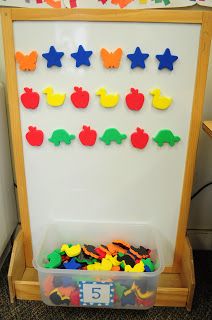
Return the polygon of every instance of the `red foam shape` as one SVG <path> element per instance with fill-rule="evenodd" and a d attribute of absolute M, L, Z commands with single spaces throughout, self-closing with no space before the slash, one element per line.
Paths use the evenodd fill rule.
<path fill-rule="evenodd" d="M 83 125 L 83 129 L 82 130 L 79 134 L 79 139 L 81 143 L 85 146 L 93 146 L 95 143 L 97 138 L 97 134 L 96 130 L 90 128 L 90 126 L 87 126 Z"/>
<path fill-rule="evenodd" d="M 101 259 L 105 258 L 106 254 L 107 253 L 103 251 L 99 248 L 95 248 L 95 252 L 99 255 L 100 260 Z"/>
<path fill-rule="evenodd" d="M 145 130 L 138 127 L 135 132 L 131 134 L 131 142 L 133 146 L 134 147 L 140 149 L 141 149 L 145 148 L 149 140 L 149 135 L 144 131 Z"/>
<path fill-rule="evenodd" d="M 33 91 L 33 90 L 34 89 L 25 87 L 24 89 L 24 93 L 21 94 L 21 101 L 24 107 L 28 109 L 36 109 L 38 107 L 40 99 L 40 96 L 38 92 Z"/>
<path fill-rule="evenodd" d="M 90 98 L 89 92 L 85 90 L 82 89 L 82 87 L 74 87 L 75 92 L 72 93 L 70 97 L 71 101 L 76 108 L 86 108 L 88 106 Z"/>
<path fill-rule="evenodd" d="M 34 146 L 38 146 L 42 145 L 44 138 L 44 134 L 42 130 L 37 130 L 37 128 L 32 126 L 30 126 L 28 127 L 29 131 L 26 134 L 26 139 L 30 145 Z"/>
<path fill-rule="evenodd" d="M 127 105 L 129 109 L 137 111 L 141 109 L 143 107 L 144 101 L 144 97 L 143 93 L 139 92 L 139 90 L 134 88 L 131 88 L 130 91 L 132 91 L 128 94 L 126 96 L 125 100 Z"/>
<path fill-rule="evenodd" d="M 79 292 L 78 290 L 74 290 L 71 294 L 70 296 L 71 304 L 72 305 L 76 306 L 80 306 L 80 297 Z"/>

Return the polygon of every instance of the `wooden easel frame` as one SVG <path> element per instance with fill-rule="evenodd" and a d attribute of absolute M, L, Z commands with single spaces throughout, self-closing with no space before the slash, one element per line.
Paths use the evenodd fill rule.
<path fill-rule="evenodd" d="M 139 22 L 176 23 L 201 24 L 201 30 L 197 69 L 189 136 L 181 202 L 173 266 L 165 268 L 165 272 L 172 274 L 176 273 L 181 274 L 183 261 L 181 253 L 186 244 L 186 231 L 190 205 L 190 200 L 199 132 L 201 127 L 201 120 L 206 82 L 212 32 L 212 12 L 202 11 L 193 11 L 175 10 L 171 11 L 163 10 L 113 10 L 79 9 L 71 10 L 63 9 L 2 9 L 2 25 L 4 45 L 5 59 L 7 82 L 8 98 L 12 145 L 17 183 L 17 190 L 22 229 L 22 238 L 23 252 L 25 259 L 25 268 L 32 268 L 32 244 L 26 184 L 24 165 L 19 107 L 17 83 L 13 29 L 13 21 L 68 21 L 112 21 Z"/>

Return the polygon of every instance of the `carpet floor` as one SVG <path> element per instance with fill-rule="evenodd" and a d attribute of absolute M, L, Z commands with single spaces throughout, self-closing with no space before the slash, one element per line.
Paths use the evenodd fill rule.
<path fill-rule="evenodd" d="M 187 312 L 186 308 L 176 308 L 154 307 L 151 309 L 144 311 L 96 309 L 82 308 L 73 308 L 49 307 L 41 302 L 25 301 L 17 300 L 14 304 L 10 304 L 7 280 L 7 274 L 9 263 L 9 257 L 6 261 L 0 273 L 0 320 L 67 320 L 71 319 L 76 320 L 105 320 L 109 319 L 114 320 L 136 320 L 140 319 L 149 320 L 211 320 L 212 318 L 212 251 L 196 251 L 194 253 L 194 257 L 196 277 L 196 288 L 193 303 L 193 307 L 191 312 Z"/>

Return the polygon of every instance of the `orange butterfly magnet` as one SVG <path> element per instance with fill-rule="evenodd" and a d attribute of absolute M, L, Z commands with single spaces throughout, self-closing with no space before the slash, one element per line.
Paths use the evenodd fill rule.
<path fill-rule="evenodd" d="M 115 5 L 119 5 L 120 8 L 124 8 L 125 7 L 132 2 L 134 1 L 132 0 L 111 0 L 111 3 Z"/>
<path fill-rule="evenodd" d="M 100 52 L 101 57 L 103 62 L 104 67 L 107 68 L 119 68 L 123 52 L 121 48 L 117 48 L 114 52 L 109 52 L 104 48 L 102 48 Z"/>
<path fill-rule="evenodd" d="M 34 71 L 36 69 L 36 65 L 38 54 L 36 51 L 33 51 L 27 55 L 23 54 L 23 53 L 18 51 L 15 55 L 16 60 L 19 64 L 19 69 L 23 71 Z"/>

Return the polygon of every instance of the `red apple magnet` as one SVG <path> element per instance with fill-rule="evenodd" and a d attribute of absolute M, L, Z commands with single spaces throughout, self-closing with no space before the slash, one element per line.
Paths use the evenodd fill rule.
<path fill-rule="evenodd" d="M 38 107 L 40 99 L 40 96 L 38 92 L 33 91 L 33 90 L 34 89 L 25 87 L 24 90 L 25 91 L 22 95 L 21 93 L 21 101 L 24 107 L 28 109 L 36 109 Z"/>
<path fill-rule="evenodd" d="M 28 128 L 29 130 L 26 134 L 26 139 L 30 145 L 34 146 L 38 146 L 42 145 L 44 138 L 44 134 L 42 130 L 40 130 L 33 126 L 29 126 Z"/>
<path fill-rule="evenodd" d="M 79 139 L 84 146 L 93 146 L 95 144 L 97 137 L 97 132 L 93 129 L 90 128 L 90 126 L 87 126 L 83 125 L 83 129 L 82 130 L 79 134 Z"/>
<path fill-rule="evenodd" d="M 143 107 L 144 101 L 144 97 L 143 93 L 139 92 L 139 90 L 137 89 L 131 88 L 130 91 L 132 91 L 128 94 L 126 96 L 125 100 L 127 105 L 130 110 L 138 111 L 139 110 Z"/>
<path fill-rule="evenodd" d="M 88 106 L 90 97 L 88 91 L 82 89 L 82 87 L 74 87 L 75 92 L 72 93 L 70 97 L 71 101 L 76 108 L 86 108 Z"/>
<path fill-rule="evenodd" d="M 142 149 L 145 148 L 149 140 L 149 135 L 144 131 L 145 130 L 138 127 L 135 132 L 131 134 L 131 142 L 133 146 L 134 147 L 138 149 Z"/>

